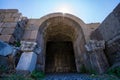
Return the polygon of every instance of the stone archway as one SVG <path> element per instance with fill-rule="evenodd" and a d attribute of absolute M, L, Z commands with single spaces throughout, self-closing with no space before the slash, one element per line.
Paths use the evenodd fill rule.
<path fill-rule="evenodd" d="M 81 25 L 82 27 L 84 23 L 80 20 L 78 19 L 74 16 L 69 14 L 55 13 L 56 14 L 51 14 L 46 16 L 41 19 L 42 21 L 40 26 L 38 35 L 37 40 L 38 45 L 40 46 L 42 50 L 38 57 L 38 61 L 37 65 L 41 70 L 49 72 L 48 69 L 46 69 L 50 63 L 48 61 L 48 63 L 46 62 L 47 58 L 46 56 L 50 56 L 48 51 L 45 50 L 49 50 L 47 45 L 51 43 L 55 43 L 50 45 L 55 46 L 56 43 L 56 48 L 60 43 L 63 48 L 63 44 L 65 49 L 62 53 L 61 53 L 58 55 L 56 56 L 60 56 L 57 58 L 63 58 L 63 60 L 66 60 L 65 57 L 59 57 L 65 54 L 65 51 L 69 52 L 70 55 L 65 55 L 68 56 L 69 56 L 70 60 L 68 60 L 73 62 L 71 65 L 69 61 L 68 64 L 64 65 L 68 67 L 66 67 L 60 66 L 62 65 L 62 62 L 60 62 L 60 64 L 54 64 L 57 59 L 56 57 L 52 57 L 56 59 L 54 60 L 55 59 L 50 60 L 55 62 L 51 62 L 54 66 L 50 65 L 51 68 L 52 67 L 53 67 L 51 71 L 50 72 L 55 72 L 53 71 L 60 72 L 73 72 L 75 71 L 80 72 L 83 66 L 84 62 L 83 56 L 85 52 L 84 46 L 85 42 L 85 39 L 83 31 Z M 68 50 L 67 51 L 67 47 L 65 47 L 65 45 L 70 45 Z M 65 64 L 65 61 L 63 61 L 63 65 Z M 54 56 L 56 55 L 52 54 L 50 54 Z M 68 51 L 71 50 L 73 51 Z M 73 69 L 68 69 L 71 68 Z M 50 58 L 52 58 L 51 56 Z M 62 61 L 62 59 L 60 60 Z M 60 65 L 59 67 L 58 65 Z M 70 67 L 67 66 L 69 66 L 70 65 Z M 62 69 L 60 68 L 62 67 Z"/>

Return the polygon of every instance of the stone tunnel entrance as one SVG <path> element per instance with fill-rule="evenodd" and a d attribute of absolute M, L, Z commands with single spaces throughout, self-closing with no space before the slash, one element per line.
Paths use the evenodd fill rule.
<path fill-rule="evenodd" d="M 48 43 L 47 41 L 46 56 L 46 60 L 45 64 L 46 62 L 45 69 L 46 74 L 47 73 L 54 72 L 54 73 L 61 72 L 76 72 L 75 58 L 74 55 L 73 47 L 72 42 L 68 41 L 61 41 L 57 42 L 49 41 Z"/>
<path fill-rule="evenodd" d="M 51 73 L 57 72 L 55 73 L 64 72 L 80 72 L 83 66 L 84 62 L 83 56 L 85 52 L 84 46 L 85 42 L 85 40 L 84 33 L 83 33 L 81 25 L 84 25 L 84 22 L 83 22 L 79 19 L 72 15 L 67 14 L 55 13 L 57 14 L 52 14 L 44 17 L 40 20 L 43 20 L 40 25 L 40 26 L 37 38 L 37 42 L 39 47 L 41 47 L 41 53 L 38 55 L 37 66 L 38 69 L 43 71 L 47 73 Z"/>

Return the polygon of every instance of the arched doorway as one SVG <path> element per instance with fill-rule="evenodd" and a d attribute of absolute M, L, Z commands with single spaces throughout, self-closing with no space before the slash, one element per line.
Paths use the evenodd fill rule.
<path fill-rule="evenodd" d="M 45 68 L 45 72 L 47 73 L 52 72 L 56 73 L 61 72 L 74 72 L 78 71 L 76 69 L 75 58 L 74 54 L 72 41 L 64 41 L 62 40 L 58 41 L 52 40 L 54 41 L 47 41 L 46 46 L 46 53 Z"/>
<path fill-rule="evenodd" d="M 48 72 L 80 72 L 82 68 L 84 63 L 83 59 L 84 49 L 85 40 L 83 31 L 82 30 L 81 25 L 74 19 L 75 17 L 71 15 L 67 14 L 65 15 L 59 13 L 57 14 L 48 15 L 46 19 L 44 20 L 43 21 L 40 26 L 37 41 L 38 45 L 42 48 L 42 51 L 38 57 L 38 65 L 40 62 L 40 66 L 43 71 Z M 41 19 L 41 20 L 45 18 L 45 17 Z M 81 20 L 80 23 L 82 23 Z"/>

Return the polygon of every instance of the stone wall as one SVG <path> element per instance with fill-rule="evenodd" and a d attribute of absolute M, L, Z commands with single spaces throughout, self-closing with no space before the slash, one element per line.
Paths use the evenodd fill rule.
<path fill-rule="evenodd" d="M 22 17 L 21 13 L 19 13 L 17 9 L 0 9 L 0 40 L 10 43 L 12 43 L 16 41 L 20 41 L 21 38 L 24 32 L 24 28 L 27 22 L 27 18 Z"/>
<path fill-rule="evenodd" d="M 19 10 L 15 9 L 1 9 L 0 12 L 0 40 L 4 41 L 8 43 L 12 43 L 16 42 L 21 41 L 21 50 L 23 51 L 22 56 L 21 56 L 17 66 L 16 70 L 27 70 L 31 72 L 33 71 L 36 66 L 36 69 L 44 71 L 45 67 L 46 49 L 46 42 L 50 40 L 55 41 L 55 40 L 66 41 L 72 41 L 74 49 L 76 66 L 77 67 L 77 71 L 80 72 L 82 71 L 82 66 L 84 66 L 85 65 L 85 69 L 87 66 L 94 66 L 91 68 L 96 68 L 96 72 L 97 70 L 100 74 L 101 73 L 105 71 L 105 66 L 107 62 L 104 64 L 99 64 L 103 61 L 105 62 L 106 60 L 105 58 L 103 59 L 102 57 L 106 57 L 105 56 L 103 50 L 104 49 L 100 50 L 98 48 L 97 52 L 92 51 L 92 53 L 88 51 L 88 53 L 87 54 L 84 46 L 89 39 L 90 39 L 90 35 L 92 32 L 92 34 L 96 32 L 98 29 L 100 34 L 101 35 L 102 35 L 100 31 L 104 28 L 96 29 L 99 25 L 99 23 L 96 23 L 86 24 L 80 19 L 70 14 L 55 13 L 47 15 L 39 19 L 27 19 L 26 17 L 22 17 L 22 14 L 17 11 Z M 35 43 L 34 49 L 33 49 L 29 51 L 29 50 L 31 46 L 32 48 L 31 43 Z M 84 55 L 85 56 L 90 58 L 89 59 L 85 59 Z M 22 63 L 22 62 L 27 59 L 26 63 Z M 106 32 L 106 34 L 105 39 L 107 40 L 106 36 L 108 36 Z M 88 60 L 91 60 L 91 62 L 89 63 L 88 62 Z M 94 57 L 96 60 L 96 62 L 94 62 Z M 22 50 L 24 49 L 28 50 L 26 51 Z M 92 65 L 90 63 L 95 63 Z M 98 32 L 97 33 L 97 35 L 99 35 Z M 84 64 L 86 64 L 88 63 L 88 65 L 86 65 Z M 92 31 L 97 30 L 94 32 Z M 65 38 L 63 37 L 68 36 Z M 25 44 L 23 43 L 22 42 L 25 42 Z M 95 38 L 97 38 L 96 35 Z M 104 38 L 103 37 L 103 36 L 100 37 Z M 98 59 L 96 58 L 99 57 Z M 22 66 L 25 65 L 27 66 Z M 27 68 L 30 67 L 32 68 Z M 62 37 L 61 35 L 62 33 Z"/>
<path fill-rule="evenodd" d="M 88 23 L 90 24 L 86 24 L 87 30 L 85 35 L 87 38 L 86 42 L 87 41 L 91 40 L 90 39 L 90 36 L 93 31 L 94 31 L 99 27 L 100 23 Z"/>
<path fill-rule="evenodd" d="M 88 65 L 87 70 L 91 73 L 104 73 L 109 67 L 109 65 L 103 50 L 105 49 L 105 42 L 103 41 L 91 40 L 90 39 L 88 43 L 87 41 L 87 44 L 85 46 L 87 53 L 87 58 L 86 59 L 88 63 L 85 65 Z"/>
<path fill-rule="evenodd" d="M 38 26 L 39 23 L 37 19 L 29 19 L 29 20 L 25 28 L 25 30 L 22 40 L 27 41 L 36 41 L 37 36 L 39 28 L 39 24 Z M 37 25 L 37 23 L 38 23 L 38 24 Z"/>
<path fill-rule="evenodd" d="M 105 40 L 106 44 L 105 52 L 108 58 L 110 64 L 112 65 L 120 61 L 120 2 L 117 7 L 110 13 L 97 29 L 93 32 L 92 31 L 91 38 L 91 39 L 104 40 Z"/>

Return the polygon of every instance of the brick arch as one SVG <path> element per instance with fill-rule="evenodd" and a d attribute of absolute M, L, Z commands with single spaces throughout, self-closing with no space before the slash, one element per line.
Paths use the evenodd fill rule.
<path fill-rule="evenodd" d="M 83 54 L 84 56 L 85 51 L 84 47 L 85 41 L 84 33 L 83 33 L 85 28 L 84 27 L 85 24 L 84 23 L 82 20 L 70 14 L 54 13 L 52 14 L 50 14 L 45 16 L 40 19 L 40 25 L 38 33 L 37 42 L 39 46 L 40 46 L 42 50 L 38 57 L 40 58 L 38 58 L 38 62 L 37 64 L 40 68 L 40 69 L 44 71 L 45 69 L 45 60 L 46 50 L 45 52 L 46 48 L 46 42 L 49 40 L 59 40 L 66 41 L 64 40 L 71 41 L 72 41 L 73 45 L 74 52 L 75 58 L 75 60 L 77 72 L 80 72 L 82 67 L 84 63 Z"/>

